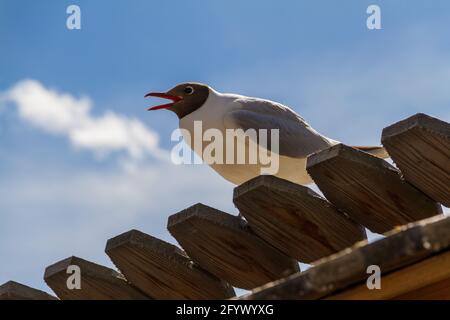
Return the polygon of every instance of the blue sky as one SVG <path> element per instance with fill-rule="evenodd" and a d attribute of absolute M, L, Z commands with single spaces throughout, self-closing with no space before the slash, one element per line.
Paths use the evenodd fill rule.
<path fill-rule="evenodd" d="M 0 0 L 0 262 L 0 283 L 12 279 L 47 290 L 42 280 L 45 266 L 73 254 L 104 264 L 111 265 L 103 251 L 107 239 L 132 227 L 173 242 L 165 229 L 167 216 L 197 202 L 202 202 L 230 212 L 236 212 L 231 202 L 233 186 L 205 166 L 176 167 L 155 156 L 171 149 L 170 133 L 177 127 L 177 118 L 169 112 L 145 112 L 149 102 L 142 97 L 146 92 L 165 90 L 180 82 L 195 81 L 208 83 L 219 91 L 232 92 L 276 100 L 292 107 L 324 134 L 348 144 L 379 144 L 382 127 L 418 112 L 424 112 L 450 121 L 450 39 L 449 35 L 450 5 L 448 1 L 378 1 L 223 1 L 194 0 L 190 1 L 50 1 Z M 366 9 L 369 4 L 379 4 L 382 15 L 382 30 L 369 31 L 366 27 Z M 66 29 L 66 7 L 71 4 L 80 5 L 82 17 L 82 30 Z M 50 104 L 62 112 L 52 113 L 44 107 Z M 86 137 L 96 136 L 95 144 Z M 105 138 L 104 131 L 113 133 Z"/>

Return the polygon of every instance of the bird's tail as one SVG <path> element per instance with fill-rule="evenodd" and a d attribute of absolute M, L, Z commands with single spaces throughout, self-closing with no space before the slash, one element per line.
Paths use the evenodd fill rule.
<path fill-rule="evenodd" d="M 378 146 L 353 146 L 353 148 L 360 150 L 382 159 L 389 158 L 389 154 L 387 152 L 384 147 Z"/>

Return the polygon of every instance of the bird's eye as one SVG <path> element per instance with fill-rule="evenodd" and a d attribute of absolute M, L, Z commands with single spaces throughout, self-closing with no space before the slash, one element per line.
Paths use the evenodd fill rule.
<path fill-rule="evenodd" d="M 194 92 L 194 88 L 190 86 L 188 86 L 184 88 L 184 93 L 189 95 L 193 93 Z"/>

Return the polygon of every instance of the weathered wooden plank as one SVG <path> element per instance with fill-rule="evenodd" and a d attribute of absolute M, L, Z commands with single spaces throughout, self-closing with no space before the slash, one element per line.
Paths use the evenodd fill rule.
<path fill-rule="evenodd" d="M 156 299 L 224 299 L 234 296 L 234 290 L 230 285 L 198 267 L 182 250 L 171 244 L 136 230 L 132 230 L 108 240 L 105 251 L 119 270 L 124 274 L 128 281 L 148 295 Z"/>
<path fill-rule="evenodd" d="M 345 212 L 357 222 L 365 226 L 373 232 L 382 233 L 386 232 L 397 226 L 443 213 L 440 205 L 406 182 L 401 178 L 398 170 L 385 161 L 366 153 L 344 145 L 339 144 L 312 155 L 308 158 L 307 165 L 308 172 L 329 201 Z"/>
<path fill-rule="evenodd" d="M 393 160 L 401 171 L 405 179 L 435 200 L 449 207 L 450 207 L 450 124 L 424 114 L 416 114 L 416 115 L 394 124 L 384 129 L 382 136 L 382 142 Z"/>
<path fill-rule="evenodd" d="M 445 280 L 439 281 L 418 289 L 396 297 L 393 299 L 398 300 L 450 300 L 450 278 L 446 278 Z"/>
<path fill-rule="evenodd" d="M 382 274 L 381 281 L 381 289 L 377 290 L 369 290 L 365 282 L 328 297 L 325 299 L 336 300 L 359 300 L 414 299 L 450 299 L 450 250 L 442 253 L 388 274 Z"/>
<path fill-rule="evenodd" d="M 297 262 L 282 253 L 258 237 L 247 227 L 242 219 L 201 204 L 198 204 L 169 217 L 168 230 L 174 236 L 190 257 L 202 267 L 218 277 L 227 281 L 234 286 L 247 290 L 290 274 L 299 270 Z"/>
<path fill-rule="evenodd" d="M 43 291 L 36 289 L 30 287 L 13 281 L 8 281 L 0 286 L 0 300 L 58 300 L 55 296 L 50 295 Z"/>
<path fill-rule="evenodd" d="M 323 259 L 315 266 L 301 273 L 295 274 L 281 280 L 270 283 L 254 290 L 251 294 L 241 297 L 241 299 L 319 299 L 336 292 L 366 281 L 368 276 L 367 267 L 371 265 L 378 265 L 384 274 L 394 271 L 441 252 L 449 250 L 450 246 L 450 217 L 437 216 L 422 221 L 404 226 L 389 233 L 387 237 L 369 244 L 358 243 L 353 249 L 347 249 L 339 253 Z"/>
<path fill-rule="evenodd" d="M 366 239 L 365 229 L 353 221 L 345 214 L 339 211 L 325 199 L 309 188 L 272 176 L 264 175 L 253 179 L 235 188 L 234 193 L 234 202 L 236 206 L 249 223 L 252 230 L 259 236 L 286 254 L 304 262 L 309 263 L 337 252 L 354 244 L 359 241 Z"/>
<path fill-rule="evenodd" d="M 77 257 L 70 257 L 46 268 L 44 279 L 47 284 L 56 294 L 60 299 L 67 300 L 145 300 L 150 298 L 131 285 L 126 280 L 123 276 L 114 270 L 82 259 Z M 67 279 L 71 275 L 67 273 L 67 268 L 74 265 L 79 266 L 81 273 L 81 289 L 69 289 L 67 285 Z"/>

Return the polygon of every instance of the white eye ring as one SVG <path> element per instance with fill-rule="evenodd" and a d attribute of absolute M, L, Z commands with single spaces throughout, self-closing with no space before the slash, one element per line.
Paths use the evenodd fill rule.
<path fill-rule="evenodd" d="M 187 86 L 186 88 L 185 86 L 184 93 L 190 95 L 194 93 L 194 88 L 191 86 Z"/>

